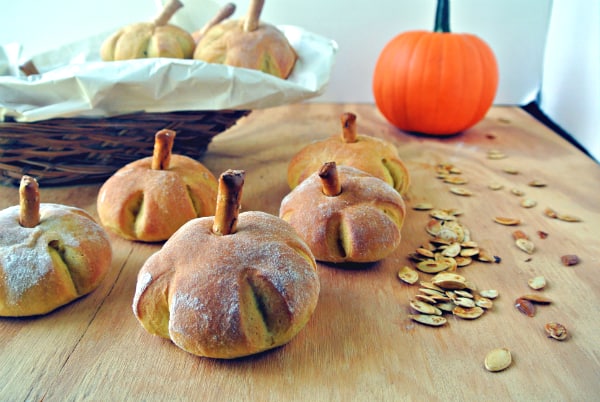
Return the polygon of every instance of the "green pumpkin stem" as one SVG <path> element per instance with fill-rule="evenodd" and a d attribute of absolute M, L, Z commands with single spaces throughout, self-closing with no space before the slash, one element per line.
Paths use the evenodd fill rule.
<path fill-rule="evenodd" d="M 449 20 L 450 8 L 449 0 L 438 0 L 437 5 L 435 20 L 434 28 L 434 32 L 438 32 L 447 33 L 451 32 L 450 29 L 450 24 Z"/>

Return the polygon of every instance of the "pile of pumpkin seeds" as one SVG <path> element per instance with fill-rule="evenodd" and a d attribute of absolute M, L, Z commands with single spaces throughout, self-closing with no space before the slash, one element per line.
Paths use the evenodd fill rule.
<path fill-rule="evenodd" d="M 490 263 L 501 261 L 498 257 L 493 256 L 483 249 L 472 239 L 470 230 L 457 219 L 462 213 L 455 209 L 434 208 L 430 203 L 420 203 L 412 207 L 416 210 L 429 212 L 430 219 L 424 228 L 430 236 L 429 240 L 408 256 L 416 269 L 409 266 L 402 267 L 398 273 L 398 278 L 409 285 L 419 282 L 419 293 L 409 302 L 413 314 L 408 315 L 411 319 L 422 324 L 433 326 L 442 326 L 448 322 L 443 313 L 450 313 L 458 317 L 469 320 L 478 318 L 493 307 L 493 301 L 499 294 L 494 290 L 477 291 L 475 285 L 461 275 L 456 273 L 457 269 L 468 266 L 474 261 Z M 419 272 L 434 275 L 431 281 L 419 281 Z M 443 167 L 448 169 L 450 164 Z M 451 173 L 458 174 L 457 170 Z"/>
<path fill-rule="evenodd" d="M 493 301 L 498 295 L 497 290 L 484 290 L 478 293 L 474 284 L 461 275 L 450 272 L 440 272 L 433 277 L 430 282 L 421 281 L 419 291 L 410 302 L 410 306 L 414 314 L 409 314 L 409 318 L 419 323 L 431 326 L 441 326 L 447 323 L 447 319 L 443 317 L 443 313 L 450 313 L 462 319 L 471 320 L 481 317 L 485 312 L 493 307 Z"/>
<path fill-rule="evenodd" d="M 493 307 L 493 301 L 499 294 L 493 289 L 477 292 L 476 287 L 463 276 L 456 273 L 457 268 L 467 266 L 475 260 L 483 262 L 500 262 L 500 258 L 492 255 L 481 249 L 471 238 L 470 231 L 456 218 L 462 213 L 453 209 L 434 209 L 430 203 L 421 203 L 414 206 L 415 210 L 430 211 L 431 220 L 426 224 L 426 230 L 432 237 L 427 244 L 417 248 L 409 257 L 415 264 L 417 270 L 429 274 L 435 274 L 430 282 L 419 281 L 419 272 L 408 266 L 401 267 L 397 278 L 409 284 L 420 283 L 419 293 L 409 302 L 413 313 L 408 316 L 414 321 L 426 325 L 439 327 L 448 323 L 444 313 L 451 313 L 455 316 L 465 319 L 476 319 Z M 462 196 L 473 196 L 472 192 L 462 186 L 469 182 L 462 175 L 462 170 L 449 163 L 436 165 L 436 177 L 451 185 L 450 192 Z M 484 366 L 489 372 L 502 371 L 512 364 L 511 352 L 506 348 L 498 348 L 487 353 Z M 551 300 L 539 294 L 527 294 L 515 300 L 515 307 L 524 314 L 532 316 L 536 313 L 534 304 L 550 304 Z M 531 254 L 536 250 L 533 241 L 521 230 L 515 230 L 512 235 L 516 246 L 527 254 Z M 562 341 L 568 337 L 567 329 L 562 324 L 555 322 L 547 322 L 544 327 L 547 336 Z M 559 213 L 547 207 L 542 213 L 547 217 L 568 222 L 581 222 L 580 218 L 572 215 Z M 537 201 L 525 197 L 525 191 L 513 187 L 510 193 L 521 198 L 519 205 L 524 208 L 532 208 L 537 206 Z M 529 287 L 536 291 L 542 290 L 547 284 L 543 276 L 532 277 L 528 282 Z M 493 220 L 505 226 L 516 226 L 522 224 L 519 219 L 497 217 Z M 575 265 L 580 261 L 576 255 L 565 255 L 560 258 L 565 266 Z M 488 159 L 504 159 L 508 156 L 499 150 L 490 150 L 487 155 Z M 527 184 L 531 187 L 545 187 L 546 183 L 540 180 L 532 180 Z M 488 188 L 492 190 L 500 190 L 504 186 L 498 183 L 489 183 Z M 504 173 L 515 175 L 519 173 L 515 168 L 503 168 Z M 542 231 L 537 231 L 538 236 L 543 240 L 548 234 Z"/>
<path fill-rule="evenodd" d="M 434 208 L 425 203 L 415 205 L 414 209 L 421 210 L 429 210 L 430 219 L 424 228 L 431 237 L 428 242 L 420 246 L 408 256 L 415 264 L 416 269 L 424 273 L 435 274 L 443 271 L 454 272 L 458 268 L 469 266 L 475 260 L 488 263 L 499 262 L 499 257 L 494 256 L 483 249 L 472 239 L 470 230 L 457 219 L 461 212 L 455 209 L 444 209 Z"/>

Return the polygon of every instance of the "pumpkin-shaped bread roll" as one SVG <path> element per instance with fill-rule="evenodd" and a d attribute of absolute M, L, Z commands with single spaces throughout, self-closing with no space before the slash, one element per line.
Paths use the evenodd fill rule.
<path fill-rule="evenodd" d="M 260 15 L 265 0 L 251 0 L 246 17 L 239 20 L 231 20 L 218 23 L 203 33 L 196 46 L 193 58 L 202 61 L 258 70 L 285 79 L 291 74 L 297 59 L 297 54 L 283 33 L 274 26 L 260 21 Z"/>
<path fill-rule="evenodd" d="M 244 177 L 244 171 L 227 171 L 220 177 L 218 202 L 215 216 L 195 219 L 185 224 L 163 245 L 162 249 L 151 256 L 139 271 L 133 305 L 134 314 L 148 332 L 168 339 L 185 351 L 200 356 L 229 359 L 258 353 L 287 343 L 306 325 L 316 306 L 320 288 L 314 257 L 308 247 L 289 224 L 275 216 L 259 211 L 239 212 L 241 193 Z"/>
<path fill-rule="evenodd" d="M 103 61 L 115 61 L 145 58 L 156 58 L 160 57 L 184 59 L 192 58 L 195 46 L 195 42 L 191 34 L 182 28 L 168 23 L 173 14 L 184 5 L 178 0 L 172 0 L 165 7 L 157 18 L 153 21 L 136 23 L 125 26 L 108 37 L 101 45 L 100 54 Z"/>
<path fill-rule="evenodd" d="M 395 146 L 387 141 L 367 135 L 357 134 L 356 123 L 356 115 L 349 113 L 345 113 L 341 116 L 342 126 L 342 135 L 335 135 L 324 140 L 314 142 L 304 147 L 293 157 L 288 166 L 287 179 L 289 185 L 292 190 L 306 178 L 318 170 L 324 162 L 335 161 L 337 165 L 351 166 L 370 174 L 384 181 L 396 189 L 403 196 L 408 190 L 410 182 L 409 173 L 401 159 Z"/>
<path fill-rule="evenodd" d="M 323 164 L 319 171 L 310 176 L 286 196 L 282 201 L 279 213 L 280 217 L 291 224 L 307 243 L 318 261 L 337 263 L 350 262 L 375 262 L 388 256 L 399 246 L 401 239 L 401 233 L 406 211 L 402 196 L 388 184 L 381 180 L 357 169 L 346 166 L 337 166 L 334 161 Z"/>
<path fill-rule="evenodd" d="M 147 242 L 157 242 L 166 240 L 186 222 L 197 217 L 213 215 L 216 203 L 217 181 L 213 174 L 201 163 L 188 157 L 171 153 L 175 134 L 173 130 L 160 130 L 156 136 L 153 156 L 140 159 L 121 168 L 102 185 L 97 200 L 97 209 L 101 223 L 112 232 L 126 239 Z"/>
<path fill-rule="evenodd" d="M 16 317 L 46 314 L 91 292 L 97 288 L 110 269 L 112 257 L 112 251 L 108 236 L 102 227 L 84 210 L 60 204 L 41 203 L 37 180 L 25 175 L 20 182 L 20 205 L 7 208 L 0 212 L 0 316 Z"/>

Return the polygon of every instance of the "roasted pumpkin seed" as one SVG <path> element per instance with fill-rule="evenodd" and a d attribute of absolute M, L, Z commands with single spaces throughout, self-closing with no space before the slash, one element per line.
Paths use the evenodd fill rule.
<path fill-rule="evenodd" d="M 434 258 L 434 254 L 432 250 L 422 247 L 420 247 L 415 250 L 416 252 L 416 253 L 428 258 Z"/>
<path fill-rule="evenodd" d="M 475 305 L 484 309 L 488 310 L 492 308 L 493 306 L 493 302 L 491 299 L 484 297 L 480 295 L 474 295 L 474 297 Z"/>
<path fill-rule="evenodd" d="M 470 291 L 462 289 L 456 289 L 458 290 L 454 290 L 454 293 L 459 296 L 473 299 L 474 297 L 474 296 Z"/>
<path fill-rule="evenodd" d="M 414 205 L 413 208 L 415 210 L 422 211 L 431 210 L 433 207 L 434 206 L 430 203 L 426 202 L 422 202 Z"/>
<path fill-rule="evenodd" d="M 522 222 L 519 219 L 499 216 L 494 218 L 494 221 L 497 223 L 508 226 L 513 226 L 518 225 Z"/>
<path fill-rule="evenodd" d="M 448 176 L 444 178 L 444 182 L 446 183 L 460 185 L 468 183 L 468 180 L 461 176 Z"/>
<path fill-rule="evenodd" d="M 436 304 L 437 302 L 437 300 L 430 296 L 422 294 L 416 294 L 415 297 L 416 300 L 430 304 Z"/>
<path fill-rule="evenodd" d="M 504 172 L 509 174 L 514 175 L 518 174 L 519 172 L 516 168 L 512 167 L 506 167 L 502 169 Z"/>
<path fill-rule="evenodd" d="M 472 247 L 468 248 L 462 248 L 460 252 L 460 256 L 465 257 L 472 257 L 478 255 L 480 252 L 479 248 L 475 247 Z"/>
<path fill-rule="evenodd" d="M 553 338 L 557 340 L 565 340 L 568 336 L 568 332 L 565 326 L 559 323 L 555 322 L 549 322 L 545 324 L 544 328 L 549 337 Z"/>
<path fill-rule="evenodd" d="M 484 297 L 492 300 L 498 297 L 499 293 L 497 290 L 493 289 L 487 289 L 479 291 L 479 294 Z"/>
<path fill-rule="evenodd" d="M 444 290 L 438 286 L 433 284 L 433 283 L 426 281 L 421 281 L 419 283 L 421 287 L 433 290 L 438 291 L 443 294 L 444 292 Z"/>
<path fill-rule="evenodd" d="M 445 294 L 440 289 L 439 291 L 434 289 L 422 287 L 418 290 L 422 293 L 429 296 L 444 296 L 445 298 Z"/>
<path fill-rule="evenodd" d="M 442 272 L 435 275 L 432 279 L 432 283 L 444 289 L 449 289 L 453 290 L 458 289 L 463 289 L 467 288 L 467 281 L 465 277 L 461 275 L 453 273 Z"/>
<path fill-rule="evenodd" d="M 520 249 L 528 254 L 532 254 L 535 250 L 535 245 L 531 240 L 523 238 L 520 238 L 515 241 L 516 246 Z"/>
<path fill-rule="evenodd" d="M 472 298 L 462 297 L 456 297 L 456 298 L 452 300 L 456 305 L 462 307 L 467 308 L 471 308 L 475 307 L 475 302 Z"/>
<path fill-rule="evenodd" d="M 478 261 L 485 262 L 496 262 L 496 258 L 488 253 L 486 250 L 480 249 L 479 252 L 476 257 Z"/>
<path fill-rule="evenodd" d="M 444 271 L 450 268 L 450 265 L 446 261 L 426 260 L 418 262 L 416 266 L 419 271 L 430 274 L 437 273 Z"/>
<path fill-rule="evenodd" d="M 529 182 L 528 185 L 532 187 L 545 187 L 546 185 L 546 183 L 540 180 L 533 180 Z"/>
<path fill-rule="evenodd" d="M 410 304 L 411 308 L 420 313 L 425 314 L 441 315 L 442 313 L 439 309 L 432 305 L 426 302 L 418 300 L 411 300 L 409 304 Z"/>
<path fill-rule="evenodd" d="M 529 301 L 533 303 L 542 304 L 548 304 L 552 303 L 552 300 L 544 296 L 537 294 L 527 294 L 521 296 L 520 299 L 524 299 Z"/>
<path fill-rule="evenodd" d="M 529 198 L 525 198 L 520 201 L 520 205 L 525 208 L 531 208 L 536 206 L 537 204 L 538 203 L 534 200 Z"/>
<path fill-rule="evenodd" d="M 444 248 L 441 253 L 443 256 L 450 257 L 455 257 L 460 253 L 461 249 L 461 247 L 459 243 L 452 243 Z"/>
<path fill-rule="evenodd" d="M 437 307 L 444 312 L 451 313 L 456 306 L 454 303 L 448 300 L 449 301 L 441 302 L 437 303 L 436 306 Z"/>
<path fill-rule="evenodd" d="M 530 278 L 528 281 L 528 286 L 533 289 L 535 290 L 539 290 L 543 289 L 546 285 L 547 284 L 546 280 L 544 276 L 535 276 L 537 277 Z"/>
<path fill-rule="evenodd" d="M 559 220 L 567 222 L 580 222 L 583 220 L 580 218 L 572 215 L 564 214 L 558 214 L 557 217 Z"/>
<path fill-rule="evenodd" d="M 558 219 L 567 222 L 580 222 L 583 220 L 582 219 L 573 215 L 559 213 L 554 210 L 550 208 L 546 208 L 544 211 L 544 215 L 546 215 L 546 216 L 554 219 Z"/>
<path fill-rule="evenodd" d="M 503 159 L 507 157 L 503 152 L 496 150 L 491 150 L 487 152 L 487 158 L 489 159 L 496 160 Z"/>
<path fill-rule="evenodd" d="M 447 323 L 447 319 L 444 317 L 435 315 L 423 314 L 410 314 L 409 317 L 414 321 L 425 325 L 432 326 L 441 326 Z"/>
<path fill-rule="evenodd" d="M 478 318 L 486 312 L 480 307 L 476 306 L 472 307 L 467 307 L 457 306 L 453 309 L 452 313 L 457 316 L 461 318 L 470 320 Z"/>
<path fill-rule="evenodd" d="M 498 348 L 490 351 L 486 356 L 484 362 L 485 369 L 491 372 L 496 372 L 504 370 L 510 366 L 512 362 L 512 356 L 510 351 L 506 348 Z"/>
<path fill-rule="evenodd" d="M 456 195 L 463 196 L 472 196 L 473 194 L 470 190 L 463 188 L 455 187 L 451 187 L 450 190 L 450 192 Z"/>
<path fill-rule="evenodd" d="M 455 261 L 456 261 L 457 267 L 464 267 L 470 265 L 472 262 L 472 258 L 470 257 L 456 256 L 458 257 L 454 257 Z"/>
<path fill-rule="evenodd" d="M 404 282 L 409 284 L 413 284 L 417 282 L 419 279 L 418 271 L 417 273 L 415 270 L 408 266 L 404 266 L 399 270 L 398 274 L 398 278 Z"/>
<path fill-rule="evenodd" d="M 429 234 L 433 236 L 437 236 L 442 229 L 444 223 L 436 219 L 432 219 L 426 224 L 425 228 L 428 234 Z"/>
<path fill-rule="evenodd" d="M 439 220 L 456 220 L 458 215 L 454 210 L 436 209 L 435 209 L 430 211 L 430 216 Z"/>

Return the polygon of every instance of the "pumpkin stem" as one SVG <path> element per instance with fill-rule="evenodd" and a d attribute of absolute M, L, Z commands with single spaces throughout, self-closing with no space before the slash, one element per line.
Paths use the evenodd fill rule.
<path fill-rule="evenodd" d="M 155 141 L 152 160 L 151 169 L 156 170 L 165 170 L 169 169 L 170 161 L 172 153 L 173 142 L 176 134 L 173 130 L 164 129 L 159 131 L 155 135 Z"/>
<path fill-rule="evenodd" d="M 35 178 L 26 175 L 21 178 L 19 191 L 20 199 L 20 209 L 19 222 L 21 226 L 28 228 L 34 228 L 40 223 L 40 202 L 39 185 Z"/>
<path fill-rule="evenodd" d="M 236 233 L 238 217 L 241 204 L 242 191 L 245 177 L 245 171 L 241 170 L 233 170 L 229 169 L 220 176 L 217 197 L 217 202 L 212 231 L 217 235 L 228 235 Z"/>
<path fill-rule="evenodd" d="M 343 142 L 348 143 L 353 143 L 357 141 L 356 115 L 352 113 L 344 113 L 341 115 L 342 131 L 342 136 Z"/>
<path fill-rule="evenodd" d="M 318 173 L 321 180 L 322 184 L 323 193 L 327 196 L 336 196 L 340 194 L 342 190 L 336 164 L 333 160 L 333 162 L 327 162 L 323 164 Z"/>
<path fill-rule="evenodd" d="M 449 17 L 450 11 L 450 7 L 449 0 L 438 0 L 437 5 L 435 20 L 434 27 L 434 32 L 438 32 L 447 33 L 451 32 L 450 29 Z"/>
<path fill-rule="evenodd" d="M 19 69 L 27 76 L 35 75 L 40 73 L 36 66 L 32 60 L 29 60 L 19 66 Z"/>
<path fill-rule="evenodd" d="M 163 9 L 154 21 L 154 26 L 163 26 L 168 24 L 168 22 L 175 13 L 178 10 L 183 7 L 183 3 L 178 0 L 172 0 L 167 3 Z"/>
<path fill-rule="evenodd" d="M 243 28 L 244 32 L 251 32 L 257 30 L 260 24 L 260 17 L 264 4 L 264 0 L 251 0 L 244 23 Z"/>
<path fill-rule="evenodd" d="M 203 36 L 213 27 L 219 24 L 228 18 L 234 13 L 236 9 L 236 5 L 233 3 L 227 3 L 214 15 L 212 19 L 207 22 L 202 28 L 197 31 L 191 34 L 197 44 Z"/>

